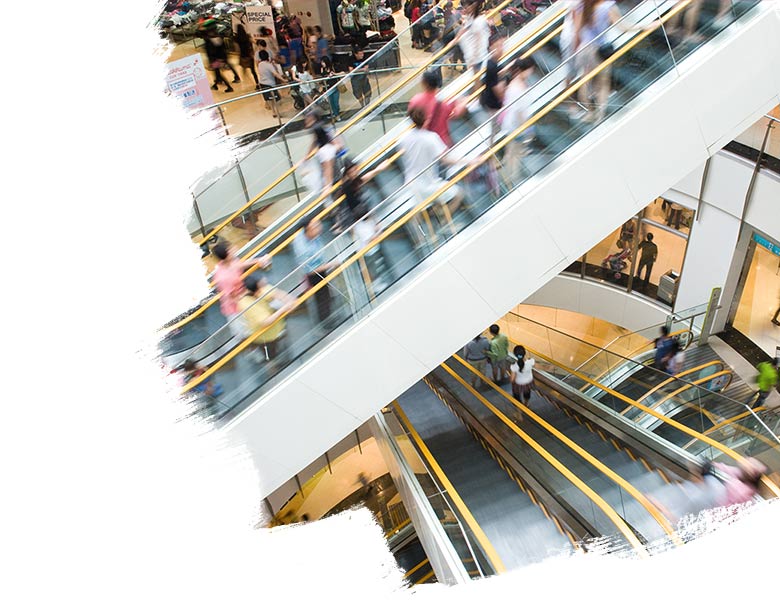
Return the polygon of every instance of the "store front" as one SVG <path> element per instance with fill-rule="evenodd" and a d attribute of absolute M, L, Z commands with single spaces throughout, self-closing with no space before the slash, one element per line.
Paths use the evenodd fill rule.
<path fill-rule="evenodd" d="M 752 341 L 771 356 L 775 355 L 780 344 L 780 243 L 754 230 L 747 250 L 739 282 L 729 314 L 729 324 Z"/>
<path fill-rule="evenodd" d="M 689 237 L 694 217 L 694 211 L 660 197 L 641 212 L 627 221 L 589 251 L 580 259 L 565 269 L 566 273 L 600 281 L 620 288 L 628 292 L 640 294 L 673 309 L 678 290 Z"/>

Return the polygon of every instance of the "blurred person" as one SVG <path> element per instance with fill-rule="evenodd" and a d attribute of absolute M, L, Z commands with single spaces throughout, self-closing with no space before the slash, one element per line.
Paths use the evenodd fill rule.
<path fill-rule="evenodd" d="M 224 38 L 216 32 L 216 24 L 205 24 L 205 32 L 203 37 L 207 56 L 210 68 L 214 71 L 215 79 L 211 89 L 218 90 L 218 85 L 221 83 L 226 86 L 225 93 L 234 92 L 231 86 L 221 73 L 222 69 L 226 67 L 233 71 L 234 75 L 233 83 L 238 83 L 240 80 L 238 75 L 228 61 L 227 50 Z"/>
<path fill-rule="evenodd" d="M 779 326 L 780 326 L 780 320 L 777 319 L 780 315 L 780 305 L 779 305 L 771 321 L 774 325 Z"/>
<path fill-rule="evenodd" d="M 238 305 L 247 328 L 248 335 L 269 328 L 251 342 L 254 347 L 251 355 L 255 361 L 259 363 L 273 360 L 279 355 L 282 349 L 283 340 L 286 334 L 286 320 L 284 316 L 291 311 L 295 304 L 295 298 L 270 285 L 266 279 L 250 275 L 245 280 L 246 293 L 239 301 Z"/>
<path fill-rule="evenodd" d="M 524 347 L 520 345 L 514 346 L 513 355 L 509 358 L 514 358 L 514 361 L 509 368 L 509 376 L 513 397 L 527 407 L 529 403 L 534 382 L 533 369 L 535 362 L 533 358 L 528 358 Z M 519 419 L 523 418 L 522 412 L 520 412 Z"/>
<path fill-rule="evenodd" d="M 339 263 L 335 261 L 325 262 L 323 255 L 324 243 L 321 236 L 322 228 L 320 221 L 315 218 L 308 218 L 303 221 L 301 229 L 293 240 L 293 250 L 297 260 L 304 270 L 306 281 L 310 288 L 320 283 Z M 320 322 L 326 329 L 330 328 L 331 305 L 332 301 L 330 285 L 326 284 L 314 294 L 314 298 L 317 311 L 317 316 Z"/>
<path fill-rule="evenodd" d="M 277 104 L 281 99 L 279 91 L 271 88 L 287 83 L 287 78 L 283 75 L 279 66 L 271 62 L 267 51 L 261 50 L 258 55 L 259 61 L 258 68 L 260 87 L 263 90 L 272 90 L 270 91 L 264 91 L 262 95 L 265 101 L 265 105 L 266 109 L 271 111 L 274 118 L 278 117 L 278 109 Z"/>
<path fill-rule="evenodd" d="M 635 278 L 640 281 L 643 268 L 645 269 L 645 276 L 643 282 L 643 288 L 646 289 L 649 283 L 653 265 L 657 259 L 658 253 L 658 247 L 653 241 L 654 237 L 652 233 L 647 233 L 645 239 L 639 245 L 639 260 Z"/>
<path fill-rule="evenodd" d="M 757 365 L 757 371 L 756 382 L 758 385 L 758 390 L 756 394 L 756 401 L 752 408 L 757 408 L 763 405 L 765 401 L 772 391 L 777 386 L 778 380 L 778 357 L 775 357 L 769 361 L 763 361 Z"/>
<path fill-rule="evenodd" d="M 368 64 L 361 66 L 364 60 L 364 50 L 359 47 L 355 47 L 353 51 L 353 60 L 349 70 L 351 74 L 350 80 L 352 88 L 353 94 L 360 104 L 361 108 L 365 107 L 370 103 L 372 95 L 372 91 L 368 76 L 369 68 Z"/>
<path fill-rule="evenodd" d="M 409 111 L 409 116 L 415 126 L 403 135 L 399 142 L 401 150 L 405 184 L 408 184 L 420 202 L 435 194 L 445 182 L 435 171 L 436 162 L 452 165 L 459 162 L 443 154 L 448 149 L 437 133 L 425 130 L 426 114 L 422 108 L 417 107 Z M 457 186 L 453 186 L 437 196 L 437 201 L 440 206 L 451 204 L 451 211 L 455 212 L 463 201 L 463 191 Z"/>
<path fill-rule="evenodd" d="M 268 54 L 270 62 L 274 62 L 274 54 L 272 50 L 268 46 L 267 42 L 261 38 L 257 42 L 257 46 L 256 59 L 259 63 L 259 53 L 264 50 Z"/>
<path fill-rule="evenodd" d="M 267 255 L 262 256 L 258 259 L 244 260 L 238 258 L 233 247 L 226 242 L 220 241 L 211 249 L 218 262 L 213 272 L 213 282 L 220 295 L 220 311 L 228 321 L 229 329 L 234 336 L 245 337 L 245 327 L 242 319 L 238 317 L 239 313 L 238 302 L 244 293 L 244 285 L 242 278 L 244 271 L 254 266 L 267 269 L 271 264 L 271 257 Z"/>
<path fill-rule="evenodd" d="M 297 15 L 293 14 L 290 18 L 287 24 L 288 40 L 288 44 L 290 52 L 290 65 L 296 65 L 301 58 L 305 57 L 303 46 L 303 28 L 299 18 Z"/>
<path fill-rule="evenodd" d="M 509 376 L 509 363 L 508 340 L 507 336 L 500 332 L 499 324 L 492 324 L 489 329 L 490 334 L 492 337 L 487 355 L 492 368 L 493 380 L 496 384 L 501 384 L 505 383 Z"/>
<path fill-rule="evenodd" d="M 337 221 L 337 233 L 347 228 L 357 220 L 356 212 L 360 206 L 367 206 L 367 201 L 364 196 L 363 191 L 364 186 L 378 174 L 386 169 L 390 164 L 389 160 L 383 161 L 377 168 L 364 174 L 360 173 L 360 166 L 348 157 L 344 159 L 344 167 L 340 183 L 345 199 L 341 204 Z"/>
<path fill-rule="evenodd" d="M 453 142 L 450 133 L 449 122 L 451 118 L 463 112 L 461 105 L 455 100 L 439 100 L 437 95 L 441 87 L 441 79 L 432 71 L 428 70 L 423 73 L 421 79 L 422 91 L 411 98 L 408 105 L 409 111 L 419 108 L 425 112 L 426 118 L 423 128 L 438 134 L 442 141 L 448 148 L 453 146 Z"/>
<path fill-rule="evenodd" d="M 497 120 L 493 118 L 503 106 L 506 84 L 500 75 L 500 68 L 498 62 L 503 54 L 503 35 L 497 34 L 490 39 L 490 50 L 485 66 L 485 72 L 483 78 L 484 89 L 479 97 L 479 104 L 487 114 L 489 119 L 493 119 L 491 123 L 489 144 L 492 148 L 499 125 Z"/>
<path fill-rule="evenodd" d="M 255 66 L 253 43 L 243 26 L 239 24 L 236 30 L 236 42 L 239 48 L 240 58 L 240 66 L 245 69 L 250 69 L 252 75 L 256 84 L 256 90 L 260 90 L 260 84 Z"/>
<path fill-rule="evenodd" d="M 325 79 L 324 86 L 328 89 L 327 96 L 333 120 L 337 122 L 341 120 L 340 109 L 340 99 L 339 82 L 340 78 L 334 68 L 331 58 L 327 56 L 320 58 L 320 76 Z"/>
<path fill-rule="evenodd" d="M 670 335 L 670 330 L 668 326 L 664 325 L 660 327 L 660 336 L 654 340 L 655 353 L 654 358 L 654 368 L 665 371 L 666 369 L 666 364 L 671 355 L 671 353 L 674 349 L 674 344 L 675 340 Z"/>
<path fill-rule="evenodd" d="M 666 371 L 668 375 L 677 376 L 682 371 L 685 359 L 685 353 L 679 340 L 672 338 L 672 342 L 668 360 L 666 362 Z"/>
<path fill-rule="evenodd" d="M 490 349 L 490 342 L 480 333 L 467 343 L 463 350 L 463 359 L 470 365 L 481 375 L 490 376 L 487 371 L 488 359 L 487 353 Z M 474 389 L 478 389 L 482 384 L 480 377 L 476 373 L 471 373 L 470 384 Z"/>
<path fill-rule="evenodd" d="M 758 492 L 761 478 L 767 471 L 766 466 L 755 458 L 748 457 L 739 461 L 738 466 L 732 466 L 721 463 L 713 463 L 713 466 L 728 477 L 725 483 L 726 491 L 725 505 L 728 506 L 750 502 Z"/>
<path fill-rule="evenodd" d="M 412 47 L 419 50 L 422 46 L 422 29 L 421 24 L 418 23 L 421 15 L 421 7 L 422 3 L 421 0 L 413 0 L 410 4 L 410 13 L 409 18 L 412 28 Z"/>
<path fill-rule="evenodd" d="M 352 212 L 355 222 L 352 229 L 355 242 L 356 251 L 360 251 L 373 243 L 381 233 L 381 227 L 374 216 L 369 210 L 368 203 L 362 202 Z M 376 290 L 376 282 L 382 279 L 386 273 L 390 272 L 387 261 L 384 256 L 381 243 L 377 243 L 367 250 L 363 257 L 366 269 L 368 273 L 368 278 L 374 286 L 374 294 L 381 290 Z"/>
<path fill-rule="evenodd" d="M 531 117 L 530 106 L 530 99 L 526 97 L 526 93 L 529 88 L 529 79 L 533 72 L 535 67 L 534 61 L 530 58 L 519 58 L 512 65 L 510 69 L 510 80 L 506 88 L 504 96 L 504 109 L 498 118 L 503 135 L 509 136 Z M 504 160 L 509 180 L 513 183 L 519 181 L 522 176 L 522 158 L 527 155 L 528 147 L 534 136 L 534 127 L 529 127 L 505 146 Z"/>
<path fill-rule="evenodd" d="M 294 63 L 291 60 L 291 51 L 285 39 L 278 42 L 278 49 L 273 58 L 274 63 L 278 64 L 285 73 L 285 76 Z"/>
<path fill-rule="evenodd" d="M 207 377 L 192 389 L 197 393 L 213 399 L 218 397 L 223 393 L 223 389 L 221 385 L 214 382 L 213 377 Z M 188 358 L 184 363 L 182 367 L 183 373 L 183 383 L 185 384 L 194 379 L 199 377 L 205 373 L 206 369 L 200 366 L 194 359 Z"/>
<path fill-rule="evenodd" d="M 461 27 L 455 39 L 458 40 L 467 67 L 476 75 L 483 66 L 487 58 L 489 51 L 490 26 L 485 16 L 481 14 L 483 4 L 482 0 L 461 0 L 463 18 Z M 475 90 L 479 84 L 475 82 Z"/>
<path fill-rule="evenodd" d="M 276 36 L 272 30 L 263 26 L 260 30 L 260 34 L 258 37 L 258 46 L 260 41 L 264 41 L 267 50 L 272 58 L 279 52 L 278 42 Z"/>
<path fill-rule="evenodd" d="M 291 74 L 294 81 L 299 82 L 299 89 L 304 101 L 306 107 L 314 102 L 314 92 L 316 87 L 313 82 L 314 78 L 309 63 L 304 56 L 298 62 Z"/>
<path fill-rule="evenodd" d="M 578 73 L 581 77 L 596 69 L 610 51 L 609 45 L 600 36 L 610 27 L 618 22 L 622 16 L 614 0 L 581 0 L 574 8 L 574 32 L 573 47 L 577 55 L 575 59 Z M 590 105 L 595 95 L 595 109 L 588 112 L 588 120 L 598 121 L 604 117 L 611 89 L 611 66 L 601 70 L 595 79 L 596 92 L 593 91 L 594 80 L 590 79 L 578 89 L 579 102 L 586 106 Z"/>

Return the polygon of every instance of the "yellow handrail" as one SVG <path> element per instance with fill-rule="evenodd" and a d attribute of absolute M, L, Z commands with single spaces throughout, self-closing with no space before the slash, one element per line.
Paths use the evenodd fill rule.
<path fill-rule="evenodd" d="M 692 0 L 684 0 L 659 20 L 654 27 L 646 29 L 613 54 L 592 71 L 583 77 L 520 126 L 498 142 L 479 159 L 455 176 L 435 192 L 398 220 L 391 224 L 377 237 L 336 268 L 319 282 L 311 287 L 298 298 L 288 312 L 281 316 L 272 324 L 253 333 L 199 376 L 192 379 L 183 387 L 181 393 L 186 393 L 201 383 L 244 350 L 264 333 L 302 304 L 358 260 L 424 210 L 443 194 L 504 148 L 513 139 L 532 126 L 619 58 L 625 54 L 651 33 L 656 28 L 685 8 Z"/>
<path fill-rule="evenodd" d="M 557 439 L 622 488 L 640 504 L 656 521 L 677 546 L 682 544 L 673 527 L 662 513 L 633 485 L 603 463 L 526 406 L 493 382 L 459 356 L 455 354 L 453 358 L 472 373 L 480 378 L 512 404 L 529 416 Z M 447 365 L 441 365 L 452 375 L 457 376 Z M 461 383 L 465 383 L 461 378 L 457 377 Z"/>
<path fill-rule="evenodd" d="M 714 425 L 703 432 L 705 435 L 713 432 L 732 423 L 740 420 L 751 415 L 767 409 L 762 406 L 750 411 L 745 411 L 733 417 L 724 420 Z M 691 440 L 682 447 L 686 449 L 692 445 L 696 440 Z"/>
<path fill-rule="evenodd" d="M 715 379 L 724 375 L 730 375 L 729 383 L 730 383 L 732 374 L 730 370 L 726 369 L 684 385 L 677 389 L 669 393 L 649 407 L 653 411 L 665 402 L 675 397 L 684 391 L 686 391 L 695 385 L 699 385 L 708 381 Z"/>
<path fill-rule="evenodd" d="M 416 70 L 378 96 L 372 104 L 363 108 L 350 118 L 338 132 L 339 136 L 350 129 L 389 97 L 411 81 L 439 58 L 454 48 L 455 44 L 454 40 L 434 54 Z M 257 196 L 236 211 L 208 234 L 203 238 L 206 240 L 215 235 L 233 220 L 292 173 L 297 168 L 297 164 L 287 169 L 279 178 L 264 188 Z M 512 1 L 505 0 L 499 5 L 484 15 L 490 19 Z M 554 18 L 563 13 L 565 9 L 556 11 Z M 314 153 L 310 153 L 307 158 L 311 157 Z M 546 25 L 549 21 L 545 21 L 542 25 Z"/>
<path fill-rule="evenodd" d="M 592 385 L 625 402 L 632 405 L 690 436 L 709 445 L 736 461 L 742 461 L 744 457 L 727 446 L 674 420 L 643 405 L 617 391 L 607 387 L 583 374 L 576 373 L 575 371 L 538 351 L 526 346 L 529 351 L 544 360 L 588 382 Z M 761 479 L 776 497 L 780 497 L 780 488 L 766 476 Z"/>
<path fill-rule="evenodd" d="M 714 360 L 683 371 L 674 376 L 669 377 L 648 391 L 637 399 L 638 402 L 641 402 L 654 393 L 668 384 L 676 381 L 681 377 L 716 364 L 721 365 L 723 364 L 721 360 Z M 619 414 L 624 415 L 630 410 L 629 406 Z"/>
<path fill-rule="evenodd" d="M 307 203 L 299 208 L 280 225 L 276 226 L 279 232 L 283 232 L 287 228 L 293 224 L 302 216 L 319 204 L 341 185 L 337 182 Z M 221 294 L 216 294 L 184 318 L 166 328 L 161 329 L 161 333 L 166 334 L 181 327 L 197 318 L 217 302 Z M 376 151 L 366 160 L 358 166 L 361 170 L 373 163 L 385 152 L 395 145 L 403 134 L 412 128 L 411 124 Z M 479 78 L 484 68 L 470 77 L 448 96 L 448 100 L 457 96 Z M 503 54 L 504 58 L 512 54 L 521 46 L 538 34 L 542 27 L 524 37 Z M 260 251 L 279 237 L 274 235 L 263 240 L 255 246 L 253 242 L 249 245 L 249 251 L 253 253 Z M 316 218 L 322 218 L 337 207 L 346 196 L 341 195 L 329 206 L 317 214 Z M 263 191 L 256 198 L 233 214 L 222 225 L 226 225 L 263 195 L 267 192 Z M 242 274 L 242 279 L 255 271 L 258 267 L 254 266 Z M 283 249 L 294 234 L 291 234 L 276 251 Z M 550 21 L 560 16 L 559 11 Z M 526 57 L 530 55 L 527 51 L 521 56 Z M 215 229 L 206 239 L 215 234 Z M 554 32 L 558 32 L 562 28 L 556 28 Z M 277 253 L 273 251 L 269 254 L 273 256 Z M 549 24 L 548 20 L 543 25 Z"/>
<path fill-rule="evenodd" d="M 519 427 L 510 419 L 489 402 L 476 390 L 444 363 L 440 366 L 452 376 L 467 389 L 497 417 L 519 437 L 532 448 L 597 506 L 617 528 L 640 555 L 644 557 L 650 556 L 644 546 L 634 532 L 613 508 L 597 493 L 534 439 Z"/>
<path fill-rule="evenodd" d="M 497 573 L 504 573 L 506 569 L 497 552 L 476 520 L 423 441 L 411 424 L 398 402 L 394 400 L 393 405 L 398 417 L 402 422 L 438 479 L 447 492 L 466 522 Z"/>

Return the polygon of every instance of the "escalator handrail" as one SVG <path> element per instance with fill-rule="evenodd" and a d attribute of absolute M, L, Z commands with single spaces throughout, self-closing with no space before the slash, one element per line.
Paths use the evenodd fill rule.
<path fill-rule="evenodd" d="M 498 574 L 506 572 L 506 567 L 485 533 L 463 500 L 413 426 L 398 402 L 394 401 L 393 408 L 409 435 L 414 441 L 417 448 L 424 457 L 431 469 L 447 492 L 471 530 L 491 564 L 494 570 Z"/>
<path fill-rule="evenodd" d="M 335 182 L 330 188 L 317 195 L 303 206 L 295 208 L 292 215 L 285 218 L 283 223 L 274 226 L 275 232 L 271 235 L 264 235 L 262 240 L 252 241 L 244 248 L 242 254 L 255 254 L 261 251 L 279 238 L 285 230 L 318 205 L 326 198 L 340 187 L 340 182 Z M 161 329 L 161 333 L 165 334 L 177 329 L 197 318 L 218 301 L 220 296 L 218 292 L 185 317 L 168 326 Z M 411 128 L 410 124 L 401 132 L 371 154 L 371 156 L 360 164 L 361 171 L 377 161 L 382 154 L 390 150 L 398 141 L 403 134 Z M 558 14 L 524 37 L 504 54 L 503 59 L 513 54 L 518 48 L 543 32 L 544 28 L 562 15 Z M 451 99 L 462 93 L 470 85 L 480 77 L 484 69 L 472 74 L 465 81 L 460 83 L 456 91 L 446 98 Z M 220 227 L 224 226 L 257 201 L 266 191 L 259 195 L 227 218 Z M 321 218 L 336 208 L 344 198 L 342 194 L 332 202 L 330 206 L 323 209 L 316 217 Z M 298 231 L 294 231 L 279 246 L 270 252 L 272 256 L 277 252 L 287 246 Z M 242 273 L 242 279 L 254 272 L 257 267 L 253 267 Z M 215 230 L 203 239 L 207 240 L 217 232 Z M 531 50 L 525 52 L 522 57 L 530 56 Z M 560 26 L 553 31 L 560 30 Z"/>
<path fill-rule="evenodd" d="M 711 427 L 703 432 L 706 435 L 751 415 L 768 409 L 764 406 L 760 406 L 750 411 L 745 411 L 715 424 Z M 681 448 L 686 449 L 696 442 L 698 440 L 691 440 Z"/>
<path fill-rule="evenodd" d="M 675 428 L 689 436 L 705 443 L 738 462 L 745 458 L 727 446 L 672 419 L 639 403 L 625 395 L 602 384 L 592 379 L 586 375 L 577 373 L 570 368 L 526 345 L 529 352 L 585 381 L 628 404 L 633 406 Z M 780 498 L 780 488 L 767 477 L 763 475 L 762 480 L 774 495 Z"/>
<path fill-rule="evenodd" d="M 654 393 L 665 386 L 678 381 L 685 375 L 693 373 L 710 366 L 719 365 L 724 366 L 723 360 L 717 359 L 690 368 L 670 376 L 649 390 L 637 399 L 638 402 L 641 402 Z M 619 413 L 623 415 L 630 410 L 630 406 Z"/>
<path fill-rule="evenodd" d="M 682 545 L 682 541 L 678 537 L 673 526 L 655 505 L 641 492 L 633 485 L 601 461 L 572 440 L 536 413 L 509 394 L 479 371 L 466 362 L 463 358 L 455 354 L 453 358 L 472 373 L 480 378 L 509 402 L 526 414 L 540 426 L 597 470 L 624 490 L 642 506 L 662 528 L 675 545 Z"/>
<path fill-rule="evenodd" d="M 654 410 L 660 406 L 665 402 L 692 388 L 722 376 L 727 375 L 729 376 L 729 385 L 733 377 L 733 372 L 729 369 L 723 369 L 717 372 L 699 379 L 692 382 L 685 383 L 680 387 L 668 393 L 661 399 L 657 401 L 648 408 Z M 684 404 L 689 404 L 689 401 L 684 401 Z M 723 389 L 728 386 L 728 384 L 722 388 Z"/>
<path fill-rule="evenodd" d="M 484 398 L 480 393 L 475 390 L 453 370 L 443 362 L 441 367 L 467 389 L 497 417 L 519 437 L 548 462 L 554 469 L 560 473 L 600 509 L 617 528 L 636 551 L 639 554 L 645 558 L 649 556 L 644 546 L 634 532 L 612 506 L 608 503 L 596 492 L 533 438 L 520 428 L 510 419 Z"/>
<path fill-rule="evenodd" d="M 354 126 L 364 117 L 369 114 L 382 104 L 387 98 L 394 94 L 404 86 L 411 82 L 433 63 L 442 56 L 453 49 L 457 42 L 453 40 L 435 53 L 415 71 L 380 94 L 374 102 L 360 110 L 348 120 L 341 129 L 337 131 L 337 135 L 341 135 Z M 235 218 L 269 192 L 295 171 L 300 163 L 289 168 L 273 182 L 267 186 L 253 199 L 241 207 L 204 237 L 204 241 L 214 236 Z M 501 4 L 484 15 L 490 19 L 513 0 L 504 0 Z M 311 157 L 314 153 L 308 153 L 307 158 Z M 305 114 L 305 109 L 299 114 Z M 560 11 L 566 9 L 558 7 Z M 346 76 L 350 77 L 352 73 Z"/>
<path fill-rule="evenodd" d="M 273 323 L 253 333 L 199 376 L 195 377 L 182 387 L 181 393 L 185 394 L 201 383 L 242 352 L 279 321 L 299 307 L 321 289 L 329 284 L 348 267 L 355 263 L 411 220 L 426 209 L 438 198 L 495 155 L 514 139 L 532 126 L 580 89 L 584 85 L 625 54 L 664 23 L 687 7 L 691 0 L 683 0 L 662 17 L 653 21 L 653 25 L 640 32 L 591 71 L 569 87 L 517 128 L 495 144 L 479 158 L 448 181 L 441 187 L 392 224 L 386 227 L 381 234 L 331 271 L 328 275 L 304 292 L 295 302 L 288 312 L 281 316 Z"/>

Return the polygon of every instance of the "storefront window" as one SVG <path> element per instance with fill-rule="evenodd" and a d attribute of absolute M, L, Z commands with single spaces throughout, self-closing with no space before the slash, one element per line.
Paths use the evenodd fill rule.
<path fill-rule="evenodd" d="M 634 218 L 626 222 L 619 228 L 614 231 L 586 254 L 586 277 L 597 279 L 627 290 L 631 268 L 634 240 L 635 234 L 638 228 L 638 219 Z"/>
<path fill-rule="evenodd" d="M 780 343 L 780 245 L 760 234 L 754 234 L 751 246 L 753 247 L 752 257 L 748 254 L 750 265 L 742 289 L 737 291 L 739 302 L 733 321 L 733 326 L 755 343 L 771 356 L 774 356 Z"/>

